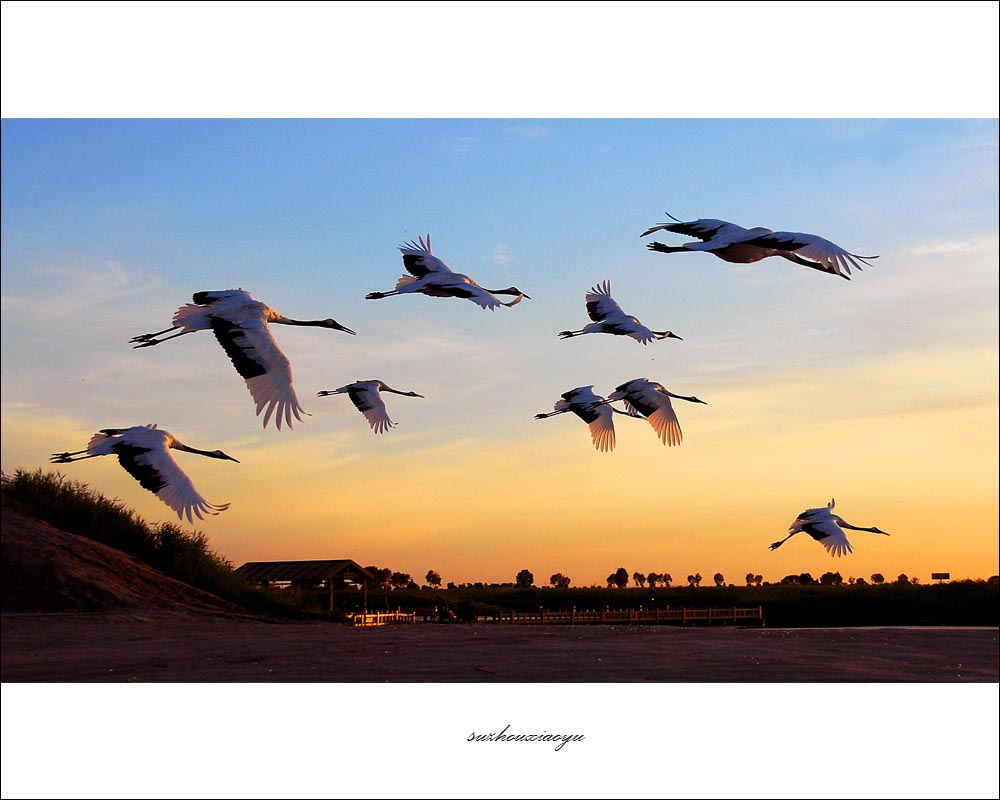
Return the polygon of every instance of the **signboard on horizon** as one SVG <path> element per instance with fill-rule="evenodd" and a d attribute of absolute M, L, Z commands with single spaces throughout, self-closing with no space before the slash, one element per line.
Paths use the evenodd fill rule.
<path fill-rule="evenodd" d="M 950 580 L 950 573 L 946 572 L 941 572 L 939 573 L 931 573 L 931 580 Z"/>

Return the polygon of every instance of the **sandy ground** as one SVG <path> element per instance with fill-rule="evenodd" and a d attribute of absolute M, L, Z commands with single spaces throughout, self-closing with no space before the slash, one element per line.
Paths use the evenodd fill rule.
<path fill-rule="evenodd" d="M 2 617 L 2 681 L 7 682 L 699 682 L 998 682 L 998 628 L 756 629 L 604 626 L 450 625 L 418 624 L 359 629 L 320 621 L 292 622 L 217 614 L 5 613 Z"/>
<path fill-rule="evenodd" d="M 699 682 L 998 682 L 998 628 L 771 629 L 716 627 L 559 625 L 421 624 L 358 629 L 325 621 L 292 621 L 257 616 L 168 577 L 120 551 L 58 529 L 35 517 L 0 495 L 2 550 L 2 681 L 7 682 L 229 682 L 554 683 Z"/>

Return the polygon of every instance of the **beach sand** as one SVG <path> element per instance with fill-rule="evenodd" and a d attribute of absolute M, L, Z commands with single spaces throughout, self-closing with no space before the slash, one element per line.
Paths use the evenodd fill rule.
<path fill-rule="evenodd" d="M 40 520 L 3 497 L 0 530 L 3 556 L 2 675 L 3 682 L 358 682 L 437 683 L 475 682 L 590 683 L 633 682 L 998 682 L 998 628 L 872 628 L 798 629 L 560 624 L 414 624 L 358 628 L 323 620 L 295 620 L 257 615 L 173 579 L 122 552 L 60 530 Z"/>
<path fill-rule="evenodd" d="M 6 613 L 2 615 L 2 679 L 6 682 L 491 682 L 994 682 L 1000 678 L 997 628 L 883 628 L 771 629 L 574 625 L 420 624 L 359 628 L 321 621 L 286 621 L 218 613 Z"/>

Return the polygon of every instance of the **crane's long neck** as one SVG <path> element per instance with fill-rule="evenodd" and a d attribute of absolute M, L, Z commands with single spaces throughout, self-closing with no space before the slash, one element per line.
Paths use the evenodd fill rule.
<path fill-rule="evenodd" d="M 272 323 L 302 326 L 326 327 L 327 325 L 326 320 L 299 320 L 288 318 L 280 315 L 270 320 Z"/>
<path fill-rule="evenodd" d="M 332 319 L 316 320 L 299 320 L 291 319 L 276 313 L 268 318 L 271 323 L 284 324 L 298 326 L 306 326 L 330 328 L 355 335 L 355 331 L 352 330 Z"/>
<path fill-rule="evenodd" d="M 832 515 L 832 517 L 837 524 L 842 528 L 860 531 L 876 533 L 884 535 L 890 535 L 883 531 L 882 531 L 876 527 L 861 527 L 853 525 L 847 522 L 841 517 L 838 515 Z"/>
<path fill-rule="evenodd" d="M 664 393 L 673 398 L 678 399 L 682 399 L 691 402 L 700 403 L 704 404 L 705 401 L 702 401 L 698 398 L 693 396 L 685 396 L 677 395 L 668 391 Z"/>
<path fill-rule="evenodd" d="M 201 455 L 209 457 L 215 457 L 214 452 L 197 449 L 176 441 L 168 445 L 173 449 L 181 450 L 187 452 Z"/>
<path fill-rule="evenodd" d="M 191 447 L 179 442 L 175 441 L 170 445 L 171 448 L 208 457 L 235 461 L 238 463 L 237 459 L 231 457 L 219 450 L 211 451 L 206 451 Z"/>

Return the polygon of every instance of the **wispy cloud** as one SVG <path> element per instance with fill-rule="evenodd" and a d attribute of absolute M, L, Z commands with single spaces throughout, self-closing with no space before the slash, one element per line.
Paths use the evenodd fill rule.
<path fill-rule="evenodd" d="M 506 129 L 509 134 L 518 138 L 527 139 L 535 139 L 547 137 L 551 135 L 551 129 L 543 125 L 522 123 L 509 126 Z"/>
<path fill-rule="evenodd" d="M 486 259 L 494 264 L 506 266 L 513 262 L 514 258 L 510 253 L 508 244 L 503 243 L 495 246 Z"/>
<path fill-rule="evenodd" d="M 35 320 L 63 320 L 69 317 L 78 317 L 81 310 L 105 308 L 137 294 L 144 293 L 161 284 L 159 280 L 150 278 L 138 271 L 130 270 L 115 261 L 108 261 L 99 265 L 86 264 L 74 267 L 47 267 L 35 269 L 32 273 L 40 279 L 34 284 L 37 288 L 29 289 L 18 295 L 0 295 L 0 306 L 5 314 L 11 312 L 30 315 Z M 99 318 L 98 314 L 89 314 L 90 319 Z"/>
<path fill-rule="evenodd" d="M 995 237 L 979 237 L 974 239 L 958 240 L 945 240 L 915 243 L 911 248 L 903 251 L 900 255 L 909 256 L 931 256 L 952 257 L 977 254 L 985 248 L 996 248 L 997 243 Z"/>
<path fill-rule="evenodd" d="M 455 154 L 467 154 L 472 151 L 473 146 L 476 141 L 475 137 L 462 136 L 450 139 L 447 144 L 448 148 Z"/>
<path fill-rule="evenodd" d="M 824 121 L 822 125 L 823 132 L 828 136 L 835 139 L 861 139 L 882 132 L 888 124 L 886 120 L 872 119 L 837 119 Z"/>

